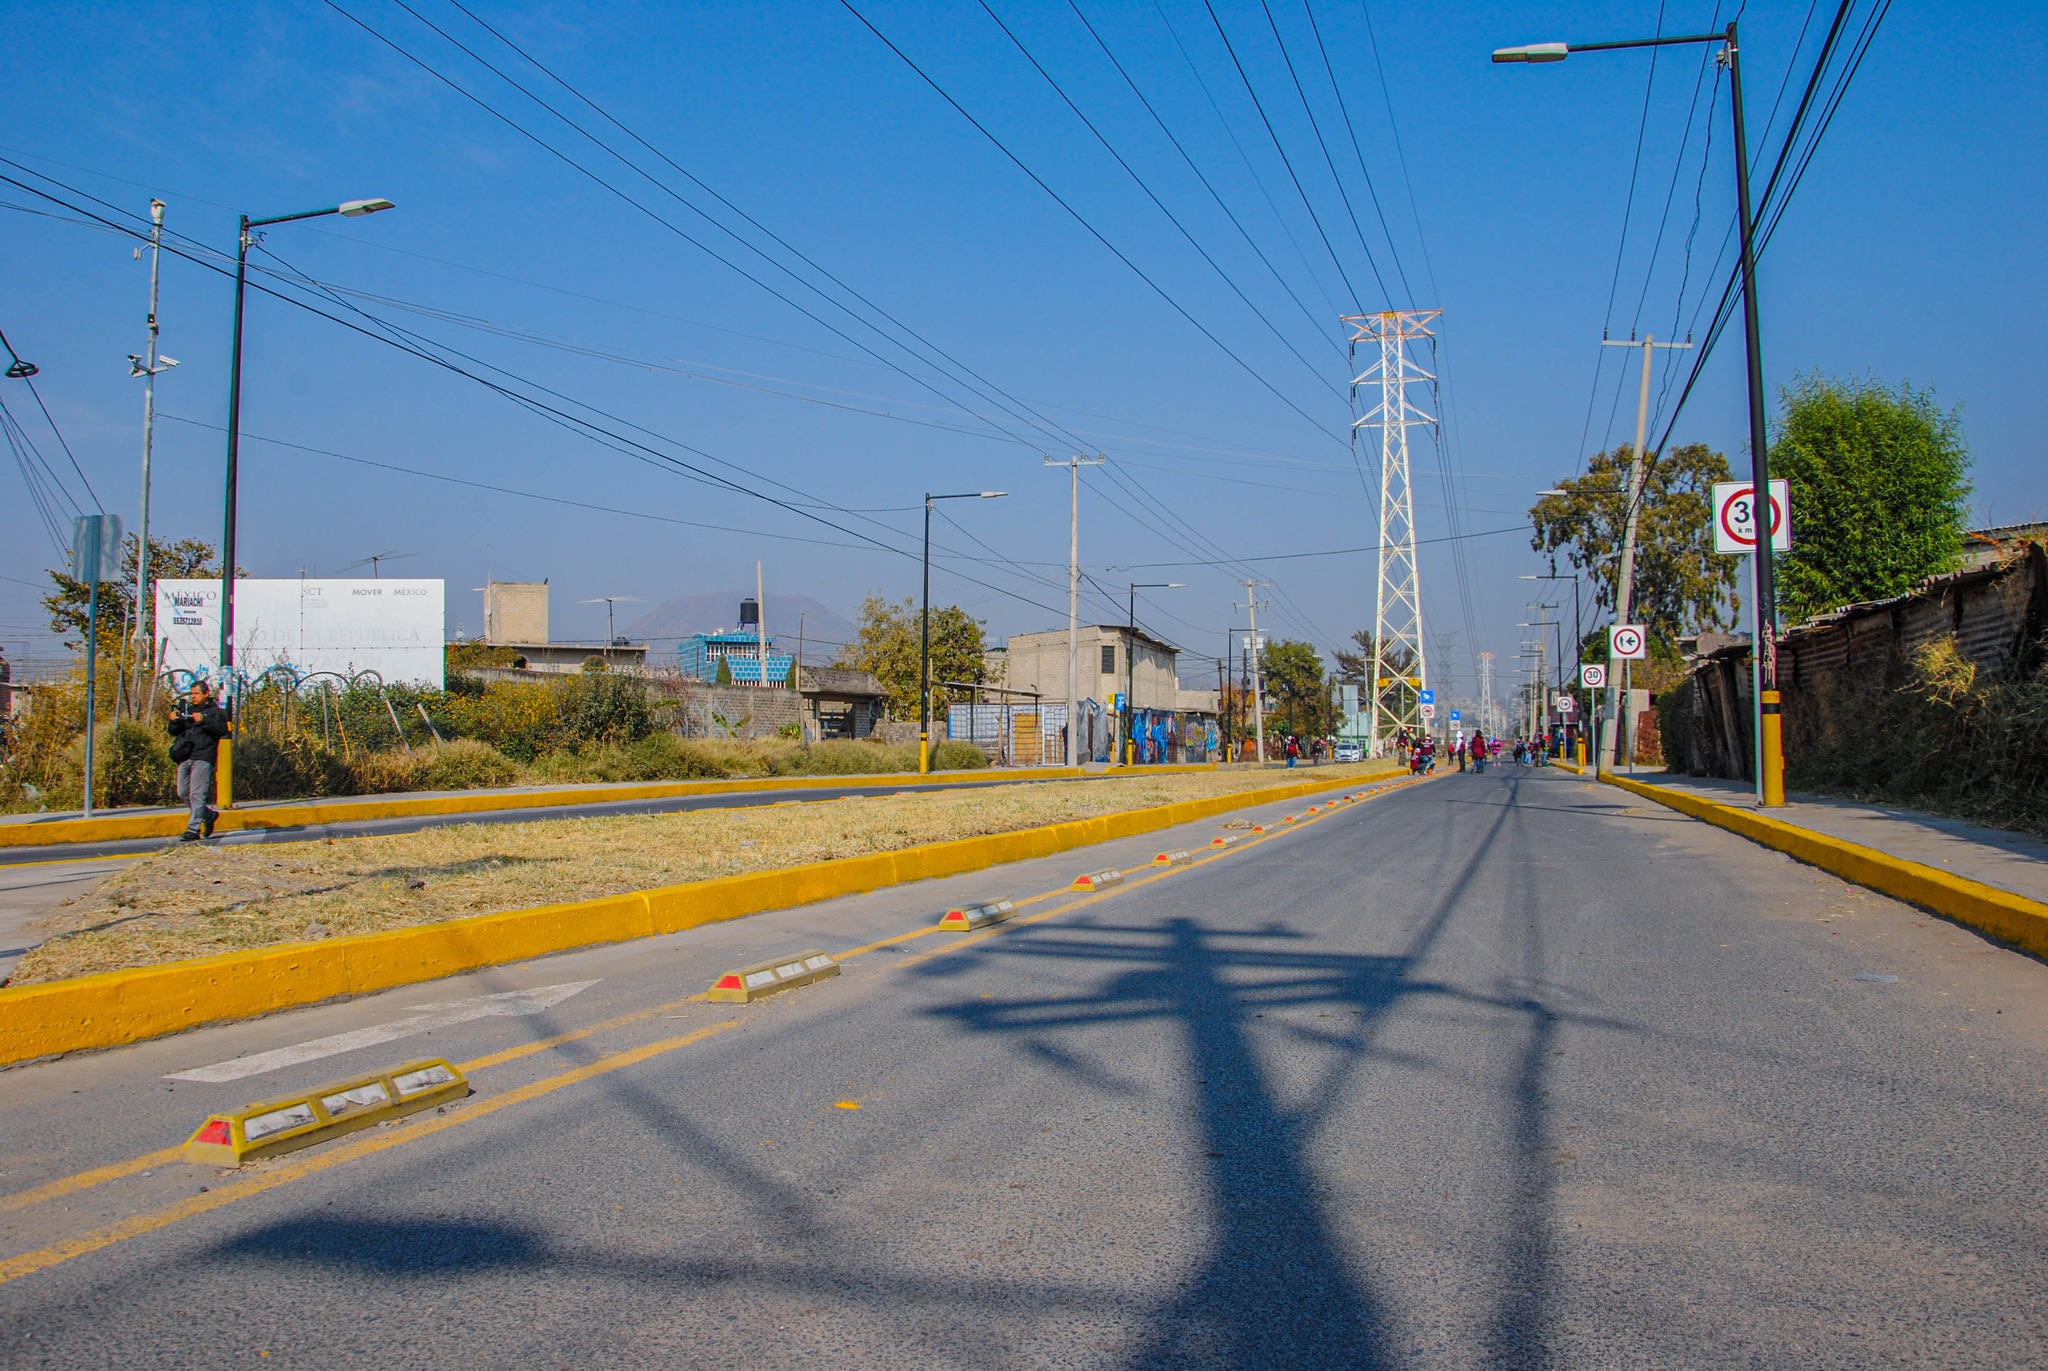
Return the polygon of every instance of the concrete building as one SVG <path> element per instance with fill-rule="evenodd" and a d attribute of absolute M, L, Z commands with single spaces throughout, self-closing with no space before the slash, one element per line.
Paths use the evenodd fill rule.
<path fill-rule="evenodd" d="M 545 644 L 550 641 L 548 581 L 536 582 L 489 581 L 484 589 L 484 641 L 491 645 Z"/>
<path fill-rule="evenodd" d="M 1079 700 L 1075 725 L 1082 755 L 1104 761 L 1113 757 L 1113 740 L 1127 723 L 1139 742 L 1140 760 L 1152 762 L 1211 759 L 1213 745 L 1210 734 L 1218 712 L 1215 689 L 1182 689 L 1177 672 L 1178 648 L 1161 638 L 1123 625 L 1096 624 L 1079 627 L 1076 690 Z M 1064 727 L 1067 692 L 1068 635 L 1065 629 L 1013 635 L 1002 652 L 1002 669 L 1011 706 L 1036 695 L 1053 726 Z M 1048 739 L 1046 761 L 1058 760 L 1064 753 L 1064 742 Z M 1117 696 L 1128 693 L 1128 721 L 1114 708 Z"/>
<path fill-rule="evenodd" d="M 595 656 L 614 670 L 645 671 L 648 646 L 627 641 L 551 641 L 549 623 L 549 582 L 536 582 L 489 581 L 484 589 L 485 644 L 514 650 L 517 654 L 513 664 L 517 669 L 558 674 L 581 671 L 588 660 Z"/>

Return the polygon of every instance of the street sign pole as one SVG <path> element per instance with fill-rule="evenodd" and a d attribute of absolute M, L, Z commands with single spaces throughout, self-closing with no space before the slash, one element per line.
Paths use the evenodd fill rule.
<path fill-rule="evenodd" d="M 118 515 L 85 515 L 75 519 L 71 562 L 73 578 L 86 583 L 88 591 L 86 638 L 86 685 L 82 816 L 89 819 L 94 816 L 97 631 L 98 584 L 110 571 L 118 575 L 122 525 Z"/>

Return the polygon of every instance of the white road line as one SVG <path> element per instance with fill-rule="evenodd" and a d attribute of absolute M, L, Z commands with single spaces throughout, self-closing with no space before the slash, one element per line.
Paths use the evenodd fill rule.
<path fill-rule="evenodd" d="M 164 1079 L 205 1083 L 228 1082 L 406 1037 L 438 1028 L 492 1016 L 528 1016 L 538 1014 L 595 984 L 596 979 L 482 996 L 460 1001 L 419 1006 L 411 1016 L 391 1022 L 167 1075 Z"/>

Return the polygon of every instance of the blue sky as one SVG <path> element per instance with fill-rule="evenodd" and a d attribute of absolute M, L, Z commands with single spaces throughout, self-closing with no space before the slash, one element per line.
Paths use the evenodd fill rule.
<path fill-rule="evenodd" d="M 1417 435 L 1415 480 L 1421 536 L 1516 527 L 1537 490 L 1631 430 L 1634 384 L 1600 334 L 1686 329 L 1733 218 L 1725 90 L 1709 114 L 1698 52 L 1583 55 L 1555 67 L 1492 67 L 1493 46 L 1697 30 L 1727 18 L 1710 3 L 1402 6 L 1327 0 L 1271 8 L 1318 123 L 1311 128 L 1262 7 L 1220 0 L 1215 9 L 1286 156 L 1284 164 L 1200 0 L 1079 6 L 1211 185 L 1212 197 L 1065 3 L 995 3 L 994 10 L 1210 256 L 1206 262 L 980 8 L 860 0 L 859 10 L 1160 289 L 1148 285 L 839 4 L 470 6 L 675 165 L 636 145 L 445 0 L 408 0 L 414 10 L 633 157 L 649 180 L 570 131 L 391 0 L 158 7 L 73 4 L 15 11 L 0 62 L 0 155 L 137 216 L 159 194 L 175 233 L 232 252 L 236 209 L 263 216 L 382 195 L 395 213 L 278 227 L 253 260 L 348 291 L 321 306 L 371 329 L 388 323 L 563 396 L 648 452 L 607 449 L 457 375 L 268 297 L 254 296 L 248 326 L 241 562 L 257 575 L 325 574 L 387 548 L 414 553 L 391 570 L 448 579 L 451 627 L 478 629 L 483 577 L 552 579 L 557 637 L 600 635 L 605 594 L 660 599 L 747 586 L 761 558 L 773 591 L 809 594 L 849 614 L 867 591 L 916 593 L 917 497 L 925 490 L 1009 489 L 1010 499 L 949 506 L 933 593 L 969 605 L 997 637 L 1063 621 L 1067 482 L 1041 454 L 1102 448 L 1117 465 L 1083 485 L 1087 618 L 1120 618 L 1127 581 L 1186 581 L 1145 599 L 1145 622 L 1203 657 L 1221 652 L 1243 566 L 1193 564 L 1372 544 L 1371 447 L 1353 465 L 1340 314 L 1388 305 L 1442 307 L 1445 450 Z M 2048 516 L 2032 400 L 2043 361 L 2041 6 L 1892 6 L 1763 262 L 1764 354 L 1771 391 L 1805 369 L 1912 381 L 1962 409 L 1986 521 Z M 36 383 L 101 501 L 134 521 L 141 397 L 123 359 L 141 347 L 147 273 L 127 241 L 11 186 L 0 186 L 0 330 L 43 371 Z M 183 364 L 160 381 L 155 530 L 217 539 L 230 291 L 221 275 L 174 257 L 165 263 L 162 349 Z M 1462 693 L 1481 648 L 1512 670 L 1534 558 L 1515 532 L 1421 548 L 1429 634 Z M 1369 556 L 1258 560 L 1272 632 L 1331 646 L 1372 619 Z M 1833 6 L 1778 3 L 1743 10 L 1745 78 L 1757 157 L 1772 153 Z M 0 476 L 0 651 L 31 666 L 52 654 L 30 586 L 56 558 L 11 468 Z M 1713 443 L 1746 470 L 1738 338 L 1716 351 L 1673 439 Z M 690 197 L 810 276 L 675 170 L 682 167 L 843 284 L 802 288 L 671 196 Z M 653 211 L 646 214 L 378 40 L 346 10 Z M 825 300 L 849 289 L 897 320 L 906 352 Z M 64 459 L 17 381 L 3 397 L 48 456 Z M 600 506 L 618 513 L 498 494 L 412 471 Z M 786 504 L 687 478 L 680 460 Z M 785 293 L 814 319 L 687 240 L 687 234 Z"/>

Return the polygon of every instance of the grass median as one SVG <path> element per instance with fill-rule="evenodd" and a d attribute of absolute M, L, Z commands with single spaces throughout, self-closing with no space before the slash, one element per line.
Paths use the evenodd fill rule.
<path fill-rule="evenodd" d="M 1030 784 L 646 815 L 438 827 L 402 835 L 232 847 L 178 846 L 137 861 L 41 923 L 45 940 L 23 958 L 6 984 L 23 985 L 325 937 L 376 931 L 843 858 L 1319 779 L 1381 776 L 1394 769 L 1385 763 L 1297 770 L 1225 771 Z"/>

